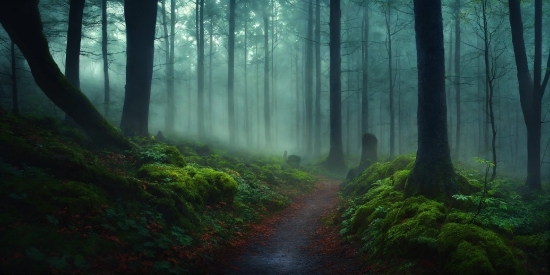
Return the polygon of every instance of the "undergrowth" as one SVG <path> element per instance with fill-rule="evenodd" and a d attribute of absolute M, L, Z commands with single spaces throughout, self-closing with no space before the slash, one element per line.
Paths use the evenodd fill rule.
<path fill-rule="evenodd" d="M 190 274 L 200 272 L 200 267 L 208 264 L 217 250 L 238 243 L 249 231 L 252 225 L 267 216 L 288 206 L 294 197 L 313 190 L 314 179 L 308 173 L 287 165 L 282 159 L 239 156 L 231 156 L 203 145 L 184 143 L 175 146 L 158 142 L 152 138 L 134 138 L 137 150 L 122 152 L 103 151 L 91 148 L 86 138 L 79 131 L 47 118 L 22 118 L 0 111 L 0 242 L 0 274 L 94 274 L 103 273 L 114 274 L 127 273 Z"/>

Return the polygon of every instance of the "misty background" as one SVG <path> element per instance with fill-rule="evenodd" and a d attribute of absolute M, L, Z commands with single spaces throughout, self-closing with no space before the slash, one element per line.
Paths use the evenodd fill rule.
<path fill-rule="evenodd" d="M 329 94 L 328 1 L 320 1 L 320 41 L 308 36 L 309 1 L 277 0 L 254 1 L 238 0 L 236 11 L 235 42 L 235 89 L 236 139 L 233 148 L 283 156 L 283 151 L 302 156 L 307 161 L 314 161 L 329 154 Z M 490 72 L 494 88 L 492 98 L 498 167 L 500 174 L 524 176 L 526 169 L 526 131 L 520 104 L 507 4 L 502 1 L 483 1 L 463 2 L 460 7 L 459 77 L 456 73 L 456 0 L 443 1 L 443 11 L 447 85 L 446 89 L 449 142 L 454 161 L 472 163 L 474 156 L 491 160 L 491 122 L 488 116 L 488 90 L 484 58 L 485 36 L 488 41 Z M 378 152 L 383 158 L 416 152 L 417 140 L 416 116 L 417 102 L 417 79 L 414 17 L 411 1 L 351 1 L 342 1 L 342 118 L 344 153 L 350 166 L 355 166 L 360 154 L 361 128 L 361 101 L 365 88 L 368 96 L 368 130 L 378 138 Z M 167 106 L 167 59 L 166 42 L 170 38 L 171 1 L 159 1 L 149 119 L 149 131 L 154 136 L 159 130 L 168 136 L 180 136 L 215 146 L 229 146 L 228 95 L 228 1 L 205 1 L 203 18 L 204 36 L 204 121 L 205 137 L 199 138 L 197 62 L 197 15 L 195 2 L 175 0 L 174 59 L 174 92 L 175 114 L 174 129 L 165 129 Z M 108 61 L 111 96 L 107 103 L 104 97 L 104 81 L 101 45 L 101 0 L 88 0 L 84 10 L 80 64 L 80 87 L 100 112 L 105 113 L 105 104 L 109 105 L 108 119 L 114 126 L 119 126 L 124 100 L 126 53 L 126 36 L 122 1 L 107 1 Z M 63 118 L 64 114 L 37 87 L 26 63 L 16 48 L 15 52 L 20 113 Z M 64 72 L 69 0 L 41 0 L 40 7 L 45 33 L 50 44 L 50 50 L 60 69 Z M 312 147 L 307 131 L 306 59 L 311 44 L 320 44 L 321 85 L 320 94 L 320 112 L 313 111 L 313 116 L 320 118 L 319 147 Z M 11 95 L 12 79 L 11 41 L 4 30 L 0 30 L 0 104 L 7 109 L 11 108 L 13 99 Z M 542 177 L 550 180 L 550 97 L 547 92 L 542 103 L 542 130 L 541 147 Z M 271 118 L 271 145 L 266 141 L 264 117 L 265 25 L 262 13 L 268 9 L 269 103 Z M 534 12 L 531 1 L 526 1 L 522 6 L 529 65 L 534 54 L 532 20 Z M 550 49 L 550 11 L 543 12 L 543 65 Z M 368 84 L 364 88 L 362 62 L 365 52 L 363 40 L 368 48 Z M 486 3 L 487 37 L 484 32 L 483 11 L 481 3 Z M 368 20 L 368 37 L 365 36 L 365 15 Z M 392 150 L 390 141 L 392 133 L 395 141 Z M 458 85 L 461 97 L 457 98 Z"/>

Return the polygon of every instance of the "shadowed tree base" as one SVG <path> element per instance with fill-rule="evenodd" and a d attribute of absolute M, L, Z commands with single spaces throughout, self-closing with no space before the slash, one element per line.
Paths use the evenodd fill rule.
<path fill-rule="evenodd" d="M 66 77 L 62 74 L 49 51 L 48 43 L 42 31 L 42 24 L 38 8 L 38 0 L 2 0 L 0 4 L 0 22 L 12 40 L 18 46 L 28 63 L 35 81 L 49 99 L 72 118 L 92 140 L 96 144 L 102 147 L 125 149 L 132 149 L 132 144 L 119 132 L 106 121 L 82 92 L 70 84 Z"/>

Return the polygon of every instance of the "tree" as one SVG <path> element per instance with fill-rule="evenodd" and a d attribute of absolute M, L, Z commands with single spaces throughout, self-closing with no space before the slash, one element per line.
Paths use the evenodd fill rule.
<path fill-rule="evenodd" d="M 305 112 L 306 110 L 305 118 L 306 116 L 305 129 L 306 155 L 311 157 L 313 149 L 312 139 L 313 129 L 313 72 L 313 53 L 314 49 L 312 39 L 313 41 L 313 5 L 312 1 L 309 1 L 308 10 L 308 20 L 306 34 L 306 53 L 305 76 L 306 86 L 305 97 Z"/>
<path fill-rule="evenodd" d="M 197 74 L 198 108 L 198 134 L 199 140 L 204 140 L 205 136 L 204 113 L 204 19 L 204 0 L 198 0 L 196 6 L 197 18 L 196 16 L 197 39 Z"/>
<path fill-rule="evenodd" d="M 174 89 L 174 51 L 175 29 L 175 0 L 171 0 L 170 15 L 170 22 L 171 30 L 169 35 L 168 30 L 168 22 L 166 12 L 166 0 L 162 0 L 162 8 L 163 27 L 165 39 L 165 44 L 166 76 L 167 98 L 167 107 L 165 115 L 165 131 L 169 132 L 174 130 L 174 126 L 175 112 Z"/>
<path fill-rule="evenodd" d="M 550 55 L 549 55 L 544 77 L 542 80 L 542 0 L 534 0 L 535 15 L 534 22 L 534 44 L 535 50 L 534 55 L 533 78 L 529 71 L 528 63 L 523 33 L 523 22 L 521 14 L 520 0 L 509 0 L 509 19 L 511 28 L 512 38 L 519 88 L 520 102 L 527 130 L 527 151 L 528 155 L 527 166 L 527 174 L 526 185 L 533 189 L 541 189 L 541 162 L 540 158 L 541 144 L 541 123 L 542 101 L 544 94 L 550 75 Z"/>
<path fill-rule="evenodd" d="M 235 12 L 236 0 L 230 0 L 229 9 L 229 23 L 228 46 L 228 112 L 230 144 L 235 144 L 236 140 L 235 125 L 234 90 L 234 74 L 235 68 L 234 64 L 235 56 Z"/>
<path fill-rule="evenodd" d="M 82 31 L 82 23 L 85 0 L 70 0 L 69 8 L 68 29 L 67 33 L 66 54 L 65 75 L 71 84 L 80 90 L 80 79 L 79 75 L 80 71 L 80 55 Z M 70 116 L 66 115 L 66 120 L 70 120 Z"/>
<path fill-rule="evenodd" d="M 327 169 L 336 173 L 343 173 L 345 169 L 342 141 L 341 101 L 341 66 L 340 43 L 341 17 L 340 0 L 330 0 L 330 21 L 329 25 L 330 37 L 329 47 L 330 55 L 330 147 L 329 154 L 326 161 Z"/>
<path fill-rule="evenodd" d="M 269 26 L 269 15 L 265 7 L 263 11 L 264 35 L 264 117 L 265 123 L 264 128 L 265 126 L 266 147 L 270 149 L 272 145 L 271 136 L 271 118 L 270 113 L 271 115 L 269 96 L 269 38 L 268 34 Z"/>
<path fill-rule="evenodd" d="M 149 136 L 148 130 L 149 108 L 153 67 L 154 47 L 157 7 L 157 0 L 144 0 L 142 1 L 124 1 L 124 13 L 126 24 L 127 52 L 126 77 L 125 97 L 120 127 L 125 135 L 130 136 Z"/>
<path fill-rule="evenodd" d="M 456 157 L 459 158 L 461 150 L 460 147 L 461 117 L 461 78 L 460 71 L 461 39 L 461 29 L 460 25 L 461 17 L 460 7 L 461 3 L 460 0 L 455 0 L 455 57 L 454 55 L 455 61 L 454 63 L 455 67 L 455 73 L 456 111 L 456 134 L 455 143 Z"/>
<path fill-rule="evenodd" d="M 97 145 L 110 148 L 130 149 L 134 146 L 118 132 L 105 120 L 81 91 L 69 83 L 67 79 L 61 72 L 50 54 L 48 43 L 44 35 L 38 7 L 38 0 L 27 1 L 15 0 L 5 0 L 0 2 L 0 22 L 12 40 L 18 47 L 28 62 L 32 74 L 37 84 L 53 103 L 70 116 Z"/>
<path fill-rule="evenodd" d="M 363 17 L 362 48 L 362 86 L 361 109 L 361 133 L 364 134 L 369 131 L 369 109 L 368 86 L 368 65 L 369 51 L 368 47 L 369 31 L 368 1 L 364 3 Z"/>
<path fill-rule="evenodd" d="M 316 94 L 315 99 L 315 109 L 314 146 L 314 156 L 320 155 L 321 151 L 321 47 L 320 49 L 321 41 L 321 29 L 320 18 L 321 14 L 320 9 L 320 0 L 316 0 L 315 19 L 315 75 L 316 83 L 315 90 Z"/>
<path fill-rule="evenodd" d="M 104 86 L 104 113 L 105 117 L 109 117 L 110 113 L 110 87 L 109 72 L 108 55 L 107 40 L 108 42 L 107 25 L 107 0 L 101 0 L 101 8 L 102 14 L 101 18 L 102 32 L 102 54 L 103 64 Z"/>
<path fill-rule="evenodd" d="M 410 173 L 405 192 L 406 196 L 424 195 L 429 198 L 446 198 L 456 193 L 455 173 L 451 160 L 447 132 L 447 115 L 445 89 L 445 72 L 441 0 L 428 1 L 414 0 L 414 9 L 418 75 L 418 108 L 417 112 L 418 128 L 418 148 L 415 163 Z"/>

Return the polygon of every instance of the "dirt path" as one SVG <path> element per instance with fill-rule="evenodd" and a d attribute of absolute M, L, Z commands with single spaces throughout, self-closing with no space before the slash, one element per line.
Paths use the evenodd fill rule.
<path fill-rule="evenodd" d="M 360 268 L 355 259 L 353 250 L 339 245 L 336 234 L 322 223 L 322 215 L 334 209 L 338 201 L 338 188 L 339 182 L 332 180 L 324 180 L 319 183 L 318 188 L 314 193 L 304 197 L 293 203 L 289 208 L 279 215 L 264 222 L 264 226 L 272 229 L 267 232 L 263 231 L 252 236 L 248 246 L 239 251 L 235 251 L 233 256 L 229 258 L 211 273 L 236 274 L 348 274 L 359 273 Z M 332 239 L 329 239 L 332 232 Z"/>

